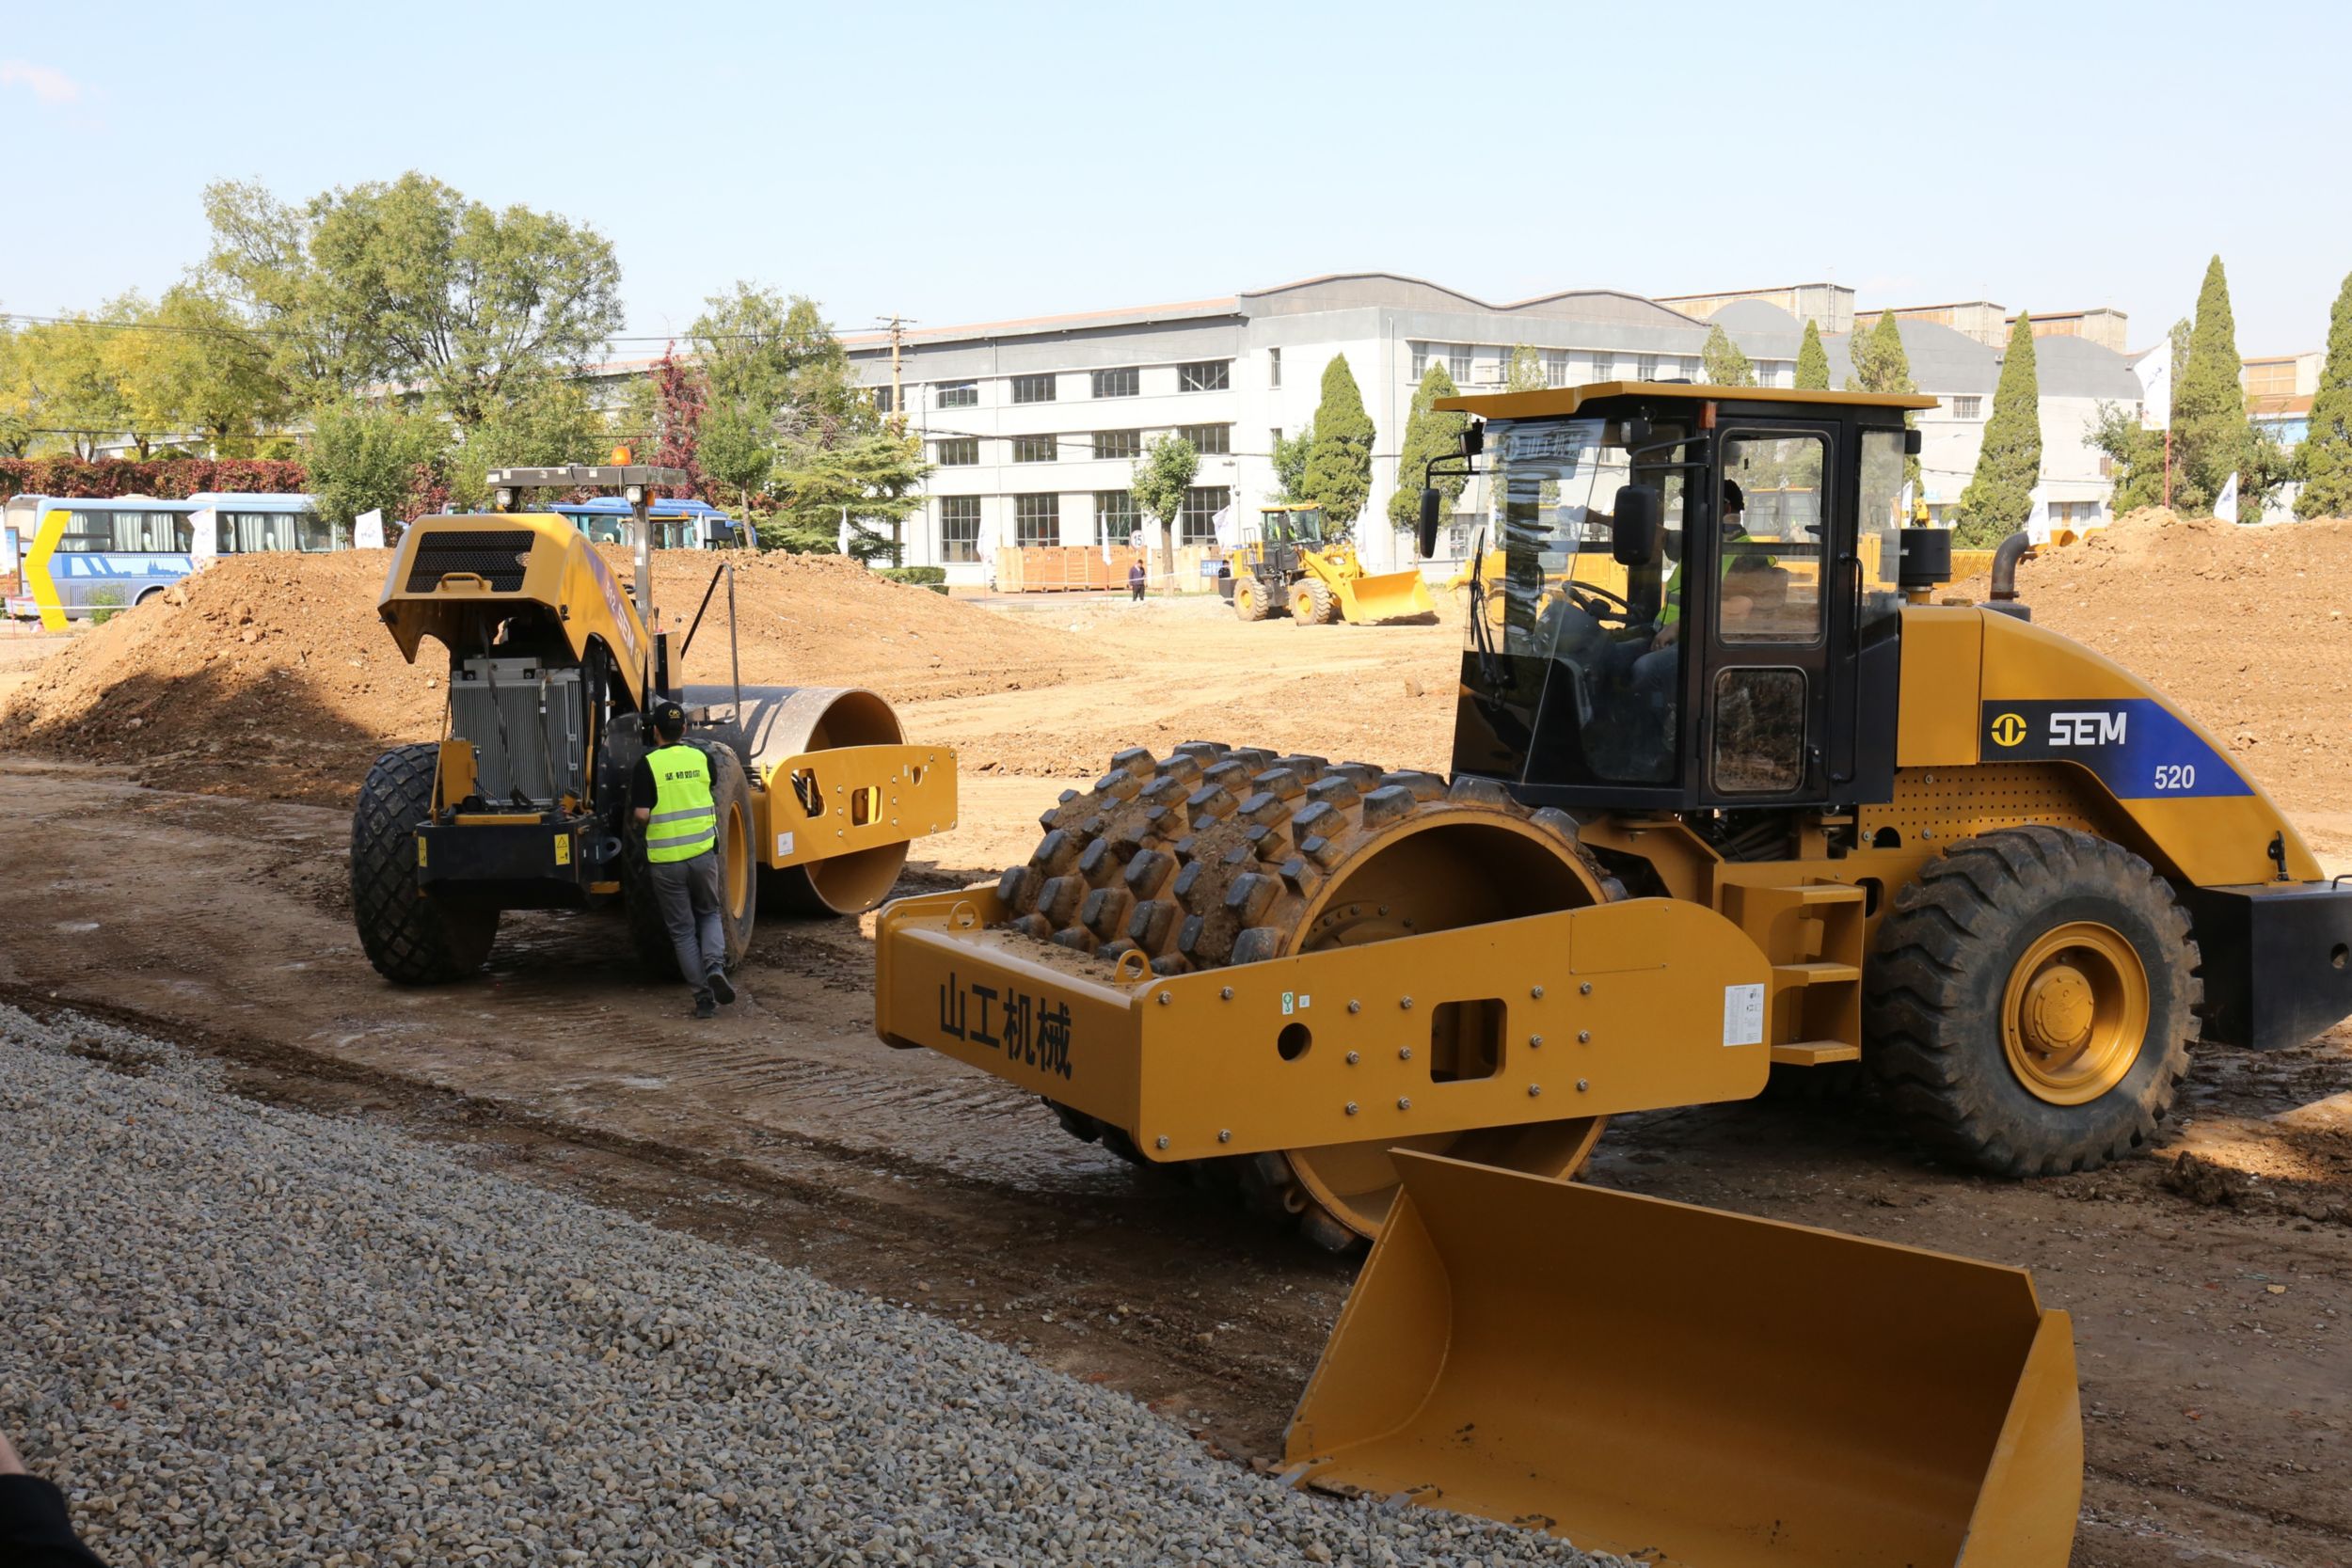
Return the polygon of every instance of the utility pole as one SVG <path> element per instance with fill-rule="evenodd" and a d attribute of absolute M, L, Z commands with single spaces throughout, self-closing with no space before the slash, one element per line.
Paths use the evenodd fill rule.
<path fill-rule="evenodd" d="M 894 312 L 888 318 L 877 318 L 890 332 L 892 389 L 892 418 L 895 429 L 901 435 L 906 427 L 903 394 L 901 352 L 904 328 L 915 323 Z"/>

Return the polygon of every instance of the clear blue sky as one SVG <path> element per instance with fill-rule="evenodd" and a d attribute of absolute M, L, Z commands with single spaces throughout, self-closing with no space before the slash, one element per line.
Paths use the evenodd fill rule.
<path fill-rule="evenodd" d="M 1347 6 L 599 5 L 150 5 L 90 11 L 16 0 L 0 40 L 0 141 L 8 181 L 0 309 L 45 313 L 168 284 L 205 246 L 198 192 L 215 178 L 258 178 L 285 198 L 421 168 L 491 204 L 525 203 L 592 222 L 616 244 L 632 333 L 682 330 L 703 297 L 739 276 L 817 297 L 843 330 L 894 309 L 932 325 L 1224 293 L 1322 272 L 1377 268 L 1423 276 L 1495 301 L 1583 284 L 1668 293 L 1828 278 L 1857 288 L 1864 305 L 1983 298 L 2037 310 L 2111 305 L 2130 312 L 2135 347 L 2191 309 L 2206 257 L 2223 254 L 2246 354 L 2315 348 L 2352 256 L 2352 96 L 2343 91 L 2352 13 L 2340 4 L 1932 7 Z M 2131 233 L 2132 211 L 2153 211 L 2163 232 Z"/>

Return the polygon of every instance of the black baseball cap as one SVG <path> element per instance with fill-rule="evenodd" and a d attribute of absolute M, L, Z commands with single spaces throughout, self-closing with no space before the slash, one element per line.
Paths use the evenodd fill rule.
<path fill-rule="evenodd" d="M 665 699 L 656 703 L 651 711 L 651 720 L 657 729 L 664 732 L 682 731 L 686 721 L 686 715 L 682 706 L 674 700 Z"/>

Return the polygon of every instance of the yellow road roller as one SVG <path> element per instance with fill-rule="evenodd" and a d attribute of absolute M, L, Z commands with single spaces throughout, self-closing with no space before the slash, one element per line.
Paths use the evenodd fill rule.
<path fill-rule="evenodd" d="M 1901 515 L 1912 397 L 1639 383 L 1449 399 L 1474 419 L 1447 468 L 1485 475 L 1494 500 L 1470 588 L 1451 769 L 1443 774 L 1212 742 L 1127 752 L 1045 814 L 1036 852 L 992 885 L 889 905 L 878 929 L 877 1030 L 889 1044 L 939 1050 L 1039 1094 L 1070 1131 L 1139 1163 L 1175 1164 L 1334 1250 L 1379 1241 L 1293 1437 L 1306 1470 L 1371 1441 L 1433 1442 L 1456 1374 L 1509 1384 L 1516 1346 L 1636 1321 L 1690 1375 L 1636 1378 L 1583 1415 L 1563 1384 L 1491 1387 L 1495 1399 L 1620 1429 L 1706 1427 L 1713 1458 L 1647 1490 L 1567 1473 L 1586 1436 L 1520 1424 L 1457 1433 L 1452 1468 L 1366 1460 L 1355 1483 L 1493 1513 L 1637 1544 L 1694 1564 L 2064 1560 L 2074 1502 L 2015 1488 L 2021 1450 L 2079 1488 L 2079 1433 L 2062 1318 L 2043 1315 L 2023 1275 L 1719 1215 L 1692 1220 L 1565 1188 L 1613 1114 L 1754 1097 L 1774 1074 L 1824 1085 L 1873 1075 L 1883 1104 L 1935 1155 L 2010 1178 L 2091 1168 L 2156 1140 L 2199 1037 L 2260 1048 L 2303 1039 L 2352 1011 L 2352 889 L 2330 886 L 2292 825 L 2201 728 L 2136 675 L 2033 623 L 2012 589 L 2025 535 L 2002 546 L 1987 604 L 1931 603 L 1949 573 L 1950 535 Z M 1761 1487 L 1717 1486 L 1726 1466 L 1836 1449 L 1821 1428 L 1847 1420 L 1873 1445 L 1910 1441 L 1941 1526 L 1910 1533 L 1874 1463 L 1806 1484 L 1821 1523 L 1784 1532 Z M 1937 1311 L 2001 1342 L 1980 1364 L 1879 1363 L 1850 1398 L 1757 1402 L 1748 1390 Z M 1589 1242 L 1612 1280 L 1659 1280 L 1642 1310 L 1581 1299 L 1573 1264 Z M 1374 1350 L 1395 1319 L 1451 1350 L 1428 1367 Z M 1708 1342 L 1741 1316 L 1786 1330 L 1732 1361 Z M 1525 1255 L 1506 1323 L 1491 1226 Z M 1697 1241 L 1731 1262 L 1702 1280 L 1682 1256 Z M 1710 1523 L 1662 1499 L 1709 1489 Z M 1994 1508 L 2015 1550 L 1995 1550 L 1976 1508 Z M 1820 1487 L 1869 1493 L 1876 1524 Z M 1438 494 L 1422 491 L 1422 549 L 1435 542 Z M 1777 498 L 1751 527 L 1745 495 Z"/>
<path fill-rule="evenodd" d="M 484 964 L 505 910 L 624 905 L 640 955 L 657 974 L 675 974 L 675 959 L 655 904 L 642 841 L 626 810 L 629 777 L 650 736 L 643 716 L 665 697 L 687 708 L 687 740 L 712 757 L 729 966 L 747 951 L 758 911 L 820 916 L 860 913 L 882 902 L 897 880 L 912 839 L 953 827 L 957 807 L 954 757 L 948 748 L 908 744 L 887 702 L 866 689 L 742 685 L 735 642 L 732 565 L 719 564 L 682 639 L 660 623 L 652 603 L 650 498 L 686 476 L 656 466 L 493 469 L 494 514 L 419 517 L 391 552 L 378 611 L 409 661 L 430 637 L 448 651 L 448 714 L 442 738 L 387 751 L 367 773 L 353 818 L 350 870 L 355 924 L 373 968 L 402 985 L 453 981 Z M 618 491 L 634 513 L 635 586 L 626 594 L 598 551 L 564 515 L 521 509 L 532 491 Z M 680 673 L 723 582 L 727 592 L 728 682 L 687 684 Z"/>

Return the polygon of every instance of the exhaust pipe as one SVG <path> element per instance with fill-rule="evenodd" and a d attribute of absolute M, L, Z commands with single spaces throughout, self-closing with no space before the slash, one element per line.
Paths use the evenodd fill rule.
<path fill-rule="evenodd" d="M 2013 578 L 2016 566 L 2021 560 L 2033 553 L 2033 543 L 2027 532 L 2018 531 L 2008 536 L 1996 546 L 1991 569 L 1990 608 L 2024 620 L 2031 620 L 2030 609 L 2018 601 Z"/>

